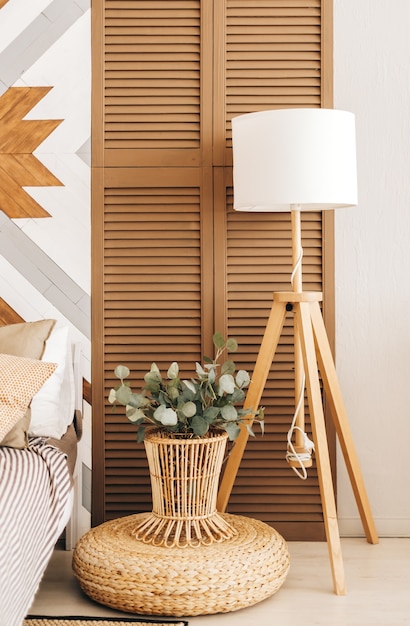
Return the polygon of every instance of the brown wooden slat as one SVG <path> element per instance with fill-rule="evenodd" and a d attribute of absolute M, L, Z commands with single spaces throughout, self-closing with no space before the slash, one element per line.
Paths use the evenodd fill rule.
<path fill-rule="evenodd" d="M 29 195 L 26 192 L 23 188 L 0 167 L 0 205 L 4 211 L 10 218 L 45 217 L 49 217 L 49 213 Z"/>

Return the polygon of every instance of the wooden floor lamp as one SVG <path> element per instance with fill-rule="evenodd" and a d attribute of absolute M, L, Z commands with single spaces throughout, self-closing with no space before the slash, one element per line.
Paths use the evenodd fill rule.
<path fill-rule="evenodd" d="M 232 133 L 234 173 L 234 209 L 244 211 L 291 211 L 293 272 L 291 277 L 292 291 L 273 293 L 273 304 L 262 341 L 244 406 L 251 409 L 258 407 L 278 344 L 287 312 L 292 311 L 294 316 L 295 382 L 295 398 L 301 397 L 306 387 L 326 534 L 335 594 L 342 595 L 346 593 L 345 579 L 327 439 L 319 374 L 321 378 L 367 539 L 368 543 L 378 543 L 378 538 L 352 437 L 320 308 L 322 293 L 302 291 L 301 211 L 329 209 L 357 205 L 355 123 L 353 114 L 339 110 L 295 108 L 251 113 L 232 118 Z M 248 433 L 244 427 L 229 457 L 219 491 L 217 507 L 219 511 L 225 511 L 246 445 Z M 287 457 L 290 465 L 310 466 L 311 451 L 304 433 L 303 401 L 296 412 L 295 444 Z"/>

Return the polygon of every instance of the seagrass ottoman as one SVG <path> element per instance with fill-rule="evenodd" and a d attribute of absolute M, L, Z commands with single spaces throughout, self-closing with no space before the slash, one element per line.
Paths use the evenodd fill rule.
<path fill-rule="evenodd" d="M 138 540 L 132 533 L 136 525 L 141 523 L 148 514 L 142 513 L 121 518 L 107 522 L 88 531 L 78 542 L 73 553 L 73 571 L 83 591 L 95 601 L 115 609 L 138 614 L 172 616 L 178 617 L 230 612 L 255 604 L 273 595 L 284 584 L 289 568 L 289 553 L 285 540 L 276 530 L 261 521 L 237 515 L 220 514 L 236 531 L 233 537 L 222 541 L 196 547 L 170 547 L 158 546 Z"/>

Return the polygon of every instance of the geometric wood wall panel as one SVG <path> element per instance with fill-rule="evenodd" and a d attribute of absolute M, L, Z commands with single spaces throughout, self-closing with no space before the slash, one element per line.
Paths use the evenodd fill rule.
<path fill-rule="evenodd" d="M 51 3 L 35 0 L 25 4 L 25 11 L 21 12 L 22 0 L 9 0 L 0 11 L 0 283 L 2 297 L 25 319 L 36 319 L 45 315 L 62 318 L 73 326 L 76 338 L 82 342 L 84 354 L 89 353 L 90 321 L 90 154 L 90 9 L 87 1 L 55 0 Z M 73 240 L 77 245 L 74 253 Z"/>
<path fill-rule="evenodd" d="M 27 120 L 23 119 L 32 108 L 50 91 L 51 87 L 10 87 L 0 98 L 0 208 L 11 218 L 44 217 L 50 216 L 23 188 L 23 186 L 58 186 L 62 184 L 32 153 L 45 138 L 60 124 L 62 120 Z"/>

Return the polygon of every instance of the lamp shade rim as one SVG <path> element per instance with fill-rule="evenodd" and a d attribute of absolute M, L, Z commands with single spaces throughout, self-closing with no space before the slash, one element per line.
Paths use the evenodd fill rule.
<path fill-rule="evenodd" d="M 288 212 L 293 210 L 308 211 L 315 211 L 332 210 L 357 206 L 358 200 L 349 202 L 329 204 L 331 203 L 313 203 L 309 204 L 305 203 L 301 204 L 295 203 L 288 203 L 265 205 L 242 205 L 238 206 L 234 204 L 233 209 L 240 212 Z"/>

